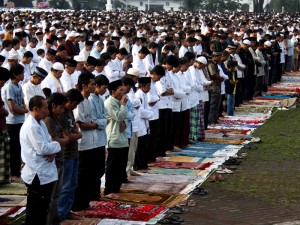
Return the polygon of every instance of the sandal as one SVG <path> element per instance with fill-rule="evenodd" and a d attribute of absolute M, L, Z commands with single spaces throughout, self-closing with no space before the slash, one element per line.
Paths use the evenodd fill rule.
<path fill-rule="evenodd" d="M 175 221 L 171 219 L 168 217 L 169 218 L 164 218 L 158 221 L 159 224 L 181 224 L 182 222 Z"/>
<path fill-rule="evenodd" d="M 200 196 L 204 196 L 208 194 L 208 191 L 206 189 L 202 188 L 198 188 L 200 187 L 196 188 L 193 192 L 193 194 L 196 194 Z"/>
<path fill-rule="evenodd" d="M 222 164 L 227 165 L 238 165 L 242 162 L 235 159 L 230 158 L 230 159 L 227 160 Z"/>
<path fill-rule="evenodd" d="M 176 206 L 174 206 L 169 209 L 168 212 L 176 214 L 183 214 L 189 211 L 187 210 L 189 209 L 186 209 L 178 205 Z"/>
<path fill-rule="evenodd" d="M 226 168 L 218 168 L 216 171 L 216 173 L 223 174 L 232 174 L 233 172 L 233 171 Z"/>
<path fill-rule="evenodd" d="M 194 207 L 196 204 L 197 203 L 193 200 L 191 199 L 187 201 L 187 206 L 192 207 Z"/>
<path fill-rule="evenodd" d="M 251 144 L 247 144 L 243 146 L 245 147 L 244 148 L 252 150 L 257 149 L 257 147 Z"/>

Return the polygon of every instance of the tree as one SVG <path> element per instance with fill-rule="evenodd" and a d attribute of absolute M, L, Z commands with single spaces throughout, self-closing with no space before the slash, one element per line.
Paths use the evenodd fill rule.
<path fill-rule="evenodd" d="M 239 2 L 239 0 L 199 0 L 184 0 L 183 3 L 183 9 L 189 11 L 194 11 L 201 10 L 211 12 L 220 12 L 228 10 L 230 11 L 234 11 L 238 9 L 240 9 L 241 5 Z"/>
<path fill-rule="evenodd" d="M 264 6 L 263 8 L 264 4 L 264 0 L 253 0 L 253 6 L 254 12 L 255 12 L 259 13 L 264 12 Z"/>
<path fill-rule="evenodd" d="M 15 3 L 15 7 L 32 7 L 33 5 L 32 6 L 32 1 L 30 0 L 12 0 L 10 1 Z"/>
<path fill-rule="evenodd" d="M 49 2 L 49 6 L 54 8 L 63 9 L 70 9 L 71 7 L 68 1 L 64 0 L 57 1 L 53 0 L 50 0 Z"/>

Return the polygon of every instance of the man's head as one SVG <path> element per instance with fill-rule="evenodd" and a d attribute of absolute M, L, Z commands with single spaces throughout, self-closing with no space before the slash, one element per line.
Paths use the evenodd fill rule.
<path fill-rule="evenodd" d="M 80 102 L 82 102 L 84 99 L 81 93 L 78 89 L 71 89 L 65 93 L 65 95 L 67 99 L 65 106 L 66 109 L 70 111 L 74 110 Z"/>

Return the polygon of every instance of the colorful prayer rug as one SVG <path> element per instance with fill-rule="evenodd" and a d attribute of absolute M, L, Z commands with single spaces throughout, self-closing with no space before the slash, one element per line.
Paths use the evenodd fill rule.
<path fill-rule="evenodd" d="M 90 210 L 85 210 L 80 212 L 81 215 L 88 218 L 106 218 L 117 219 L 137 221 L 148 221 L 152 218 L 161 213 L 167 209 L 165 206 L 158 206 L 142 204 L 133 204 L 125 203 L 110 201 L 97 201 L 99 202 L 94 202 L 95 206 Z"/>
<path fill-rule="evenodd" d="M 161 174 L 174 175 L 178 174 L 179 175 L 191 175 L 195 176 L 200 174 L 199 173 L 203 170 L 198 170 L 182 169 L 174 169 L 158 168 L 151 168 L 151 169 L 147 171 L 147 173 L 152 174 Z"/>
<path fill-rule="evenodd" d="M 11 195 L 0 195 L 0 206 L 26 206 L 27 200 L 27 196 Z"/>
<path fill-rule="evenodd" d="M 162 162 L 158 162 L 150 163 L 149 166 L 152 167 L 159 167 L 173 169 L 179 168 L 190 169 L 203 170 L 210 166 L 212 164 L 208 163 L 202 164 L 203 163 L 185 162 L 176 162 L 164 161 L 160 161 Z"/>

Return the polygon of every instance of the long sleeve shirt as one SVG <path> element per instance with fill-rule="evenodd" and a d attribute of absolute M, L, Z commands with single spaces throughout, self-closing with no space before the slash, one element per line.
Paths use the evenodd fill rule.
<path fill-rule="evenodd" d="M 41 186 L 42 185 L 53 182 L 58 179 L 57 169 L 56 167 L 55 160 L 49 163 L 45 158 L 45 156 L 58 153 L 62 149 L 57 141 L 52 141 L 52 139 L 48 132 L 46 125 L 43 121 L 37 122 L 35 118 L 30 115 L 29 116 L 21 127 L 20 134 L 21 154 L 22 160 L 25 164 L 21 172 L 21 176 L 24 182 L 28 184 L 31 184 L 35 176 L 37 175 L 40 181 Z"/>
<path fill-rule="evenodd" d="M 109 121 L 106 128 L 106 131 L 108 143 L 108 148 L 122 148 L 127 147 L 129 146 L 128 141 L 128 139 L 126 131 L 120 132 L 120 126 L 123 122 L 127 123 L 126 116 L 127 118 L 127 110 L 126 106 L 121 105 L 120 101 L 117 99 L 111 96 L 109 96 L 106 100 L 104 104 L 108 114 L 108 117 Z"/>

